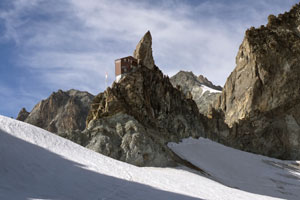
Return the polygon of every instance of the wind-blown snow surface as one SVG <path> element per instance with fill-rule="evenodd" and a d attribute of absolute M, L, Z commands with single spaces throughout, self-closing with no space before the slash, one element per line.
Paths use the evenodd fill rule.
<path fill-rule="evenodd" d="M 226 185 L 253 193 L 266 195 L 286 199 L 291 199 L 300 200 L 300 162 L 292 161 L 284 161 L 263 156 L 253 154 L 230 148 L 207 139 L 201 138 L 197 139 L 189 138 L 182 141 L 180 144 L 170 143 L 168 145 L 177 155 L 207 172 L 216 180 Z"/>
<path fill-rule="evenodd" d="M 275 194 L 268 196 L 258 192 L 252 191 L 249 192 L 228 187 L 210 179 L 184 169 L 160 168 L 139 168 L 107 157 L 87 149 L 67 140 L 41 129 L 28 124 L 5 117 L 0 116 L 0 200 L 11 200 L 39 199 L 72 200 L 106 200 L 111 199 L 115 200 L 162 199 L 182 200 L 209 199 L 215 200 L 222 199 L 277 199 Z M 216 164 L 210 163 L 204 166 L 213 175 L 220 173 L 222 168 L 218 162 Z M 204 162 L 214 160 L 218 161 L 224 157 L 222 153 L 218 154 L 211 154 L 212 158 L 202 161 Z M 211 151 L 215 145 L 214 143 L 209 143 L 204 147 L 206 152 Z M 271 165 L 266 164 L 265 171 L 274 169 Z M 295 178 L 291 183 L 295 183 L 300 179 L 296 179 L 294 174 L 289 175 Z M 229 166 L 224 166 L 224 170 L 230 169 Z M 180 144 L 177 149 L 183 149 Z M 196 155 L 190 154 L 192 158 Z M 203 158 L 199 156 L 199 161 Z M 293 185 L 287 187 L 297 187 Z M 235 155 L 232 149 L 233 157 Z"/>

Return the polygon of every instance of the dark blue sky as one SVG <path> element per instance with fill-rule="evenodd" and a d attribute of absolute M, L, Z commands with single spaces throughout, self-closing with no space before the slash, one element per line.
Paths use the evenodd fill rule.
<path fill-rule="evenodd" d="M 256 27 L 266 23 L 268 14 L 278 14 L 289 10 L 298 1 L 266 0 L 257 1 L 243 0 L 195 0 L 139 1 L 135 0 L 129 1 L 88 0 L 84 1 L 76 0 L 59 0 L 55 1 L 41 0 L 0 0 L 0 115 L 16 117 L 19 111 L 23 107 L 30 111 L 41 99 L 46 98 L 54 91 L 73 89 L 85 90 L 97 94 L 105 89 L 105 72 L 109 73 L 109 84 L 114 80 L 114 59 L 124 56 L 131 55 L 139 40 L 147 30 L 151 31 L 153 39 L 153 50 L 155 62 L 164 72 L 170 76 L 181 70 L 193 71 L 197 75 L 202 74 L 217 84 L 223 85 L 227 77 L 235 66 L 235 56 L 246 29 L 252 26 Z"/>

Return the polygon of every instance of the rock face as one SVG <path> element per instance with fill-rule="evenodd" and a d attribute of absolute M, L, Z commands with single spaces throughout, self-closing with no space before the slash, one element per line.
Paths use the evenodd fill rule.
<path fill-rule="evenodd" d="M 216 109 L 224 113 L 224 118 L 226 123 L 231 128 L 230 133 L 230 140 L 232 145 L 241 149 L 270 156 L 286 159 L 300 159 L 300 56 L 300 4 L 297 4 L 288 12 L 277 17 L 271 15 L 268 19 L 269 21 L 266 27 L 262 25 L 259 29 L 252 28 L 247 31 L 236 58 L 236 67 L 227 80 L 220 98 L 216 103 Z"/>
<path fill-rule="evenodd" d="M 201 75 L 199 77 L 195 76 L 192 72 L 179 71 L 177 74 L 170 78 L 170 81 L 174 87 L 180 86 L 181 89 L 184 94 L 188 96 L 190 94 L 192 98 L 196 103 L 200 113 L 207 115 L 209 111 L 209 109 L 212 103 L 220 96 L 222 89 L 220 86 L 216 86 L 211 83 L 208 79 Z"/>
<path fill-rule="evenodd" d="M 213 89 L 220 91 L 222 91 L 222 87 L 221 86 L 217 86 L 215 85 L 205 77 L 203 75 L 199 75 L 197 78 L 197 79 L 201 84 Z"/>
<path fill-rule="evenodd" d="M 23 121 L 27 118 L 30 113 L 24 108 L 22 108 L 17 117 L 17 120 Z"/>
<path fill-rule="evenodd" d="M 113 83 L 112 87 L 101 93 L 96 96 L 93 101 L 87 119 L 87 128 L 85 132 L 91 139 L 87 147 L 101 153 L 119 160 L 124 161 L 139 166 L 169 166 L 175 164 L 174 160 L 174 156 L 167 146 L 167 143 L 172 141 L 179 142 L 181 138 L 192 137 L 205 136 L 205 129 L 204 118 L 198 111 L 197 106 L 191 98 L 187 98 L 181 91 L 173 87 L 168 77 L 163 75 L 156 65 L 151 68 L 142 65 L 134 71 L 127 75 L 118 82 Z M 135 52 L 151 52 L 151 43 L 144 44 L 140 42 Z M 147 33 L 141 41 L 147 41 L 151 33 Z M 140 50 L 146 47 L 149 49 Z"/>
<path fill-rule="evenodd" d="M 133 54 L 133 57 L 137 59 L 139 64 L 143 65 L 150 69 L 153 69 L 155 64 L 154 65 L 154 60 L 152 54 L 152 37 L 150 31 L 148 31 L 139 42 Z"/>
<path fill-rule="evenodd" d="M 59 90 L 57 92 L 53 92 L 50 97 L 38 103 L 33 109 L 30 113 L 26 113 L 23 108 L 20 112 L 18 118 L 20 120 L 39 127 L 67 138 L 72 140 L 80 144 L 84 143 L 86 139 L 84 139 L 85 136 L 81 133 L 85 128 L 85 122 L 88 112 L 90 104 L 94 96 L 87 92 L 83 92 L 75 90 L 70 90 L 66 92 Z"/>
<path fill-rule="evenodd" d="M 172 86 L 168 77 L 164 76 L 160 70 L 156 67 L 151 70 L 144 66 L 140 66 L 137 70 L 126 76 L 119 83 L 115 83 L 103 93 L 98 94 L 93 101 L 87 120 L 87 128 L 86 133 L 91 136 L 92 140 L 87 147 L 114 158 L 139 166 L 165 166 L 172 165 L 173 161 L 172 154 L 166 145 L 167 142 L 174 141 L 179 141 L 183 138 L 190 137 L 205 136 L 203 120 L 203 116 L 199 114 L 196 104 L 192 99 L 187 99 L 185 95 L 180 91 Z"/>

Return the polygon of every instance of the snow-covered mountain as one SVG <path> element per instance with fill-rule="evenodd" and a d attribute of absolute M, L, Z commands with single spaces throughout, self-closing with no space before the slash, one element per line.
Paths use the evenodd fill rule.
<path fill-rule="evenodd" d="M 42 129 L 4 116 L 0 116 L 0 199 L 7 200 L 43 199 L 80 200 L 128 199 L 132 200 L 141 199 L 181 199 L 211 199 L 215 200 L 220 199 L 279 199 L 275 197 L 290 199 L 299 199 L 300 191 L 300 173 L 295 162 L 286 162 L 242 152 L 202 139 L 177 145 L 171 144 L 172 149 L 180 155 L 208 172 L 213 179 L 200 174 L 196 172 L 182 167 L 176 168 L 142 168 L 121 162 L 92 151 Z M 226 186 L 222 182 L 231 186 L 239 186 L 240 190 Z M 268 182 L 268 177 L 273 177 L 274 182 Z M 253 190 L 247 189 L 251 183 Z M 265 194 L 263 188 L 268 188 Z M 253 176 L 257 172 L 259 177 Z M 253 184 L 257 179 L 257 185 Z M 237 177 L 233 176 L 235 171 Z M 223 161 L 228 158 L 228 162 Z"/>
<path fill-rule="evenodd" d="M 192 73 L 194 72 L 181 71 L 176 74 L 170 78 L 170 81 L 174 87 L 178 87 L 179 86 L 183 93 L 188 96 L 190 94 L 192 98 L 196 103 L 200 113 L 206 115 L 208 114 L 210 105 L 219 97 L 222 91 L 222 87 L 218 86 L 216 86 L 205 77 L 201 75 L 197 77 L 197 76 Z"/>

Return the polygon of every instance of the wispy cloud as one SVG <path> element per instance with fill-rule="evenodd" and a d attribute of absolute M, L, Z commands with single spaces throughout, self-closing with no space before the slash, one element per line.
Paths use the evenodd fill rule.
<path fill-rule="evenodd" d="M 239 45 L 243 39 L 244 31 L 251 26 L 258 26 L 266 23 L 267 16 L 272 13 L 277 14 L 286 10 L 297 1 L 267 0 L 254 2 L 249 0 L 241 1 L 226 0 L 180 1 L 174 0 L 162 1 L 131 1 L 87 0 L 83 1 L 77 0 L 59 0 L 55 1 L 37 0 L 15 0 L 11 8 L 0 13 L 0 17 L 5 23 L 5 33 L 1 40 L 13 40 L 18 47 L 17 65 L 24 70 L 30 70 L 40 84 L 48 86 L 52 89 L 66 89 L 73 88 L 90 91 L 95 94 L 104 89 L 104 82 L 105 72 L 109 73 L 111 83 L 114 79 L 114 59 L 132 54 L 136 44 L 147 30 L 151 31 L 153 38 L 153 48 L 156 64 L 167 74 L 171 76 L 180 70 L 192 71 L 196 74 L 203 74 L 215 83 L 223 85 L 227 77 L 235 66 L 235 58 Z"/>

